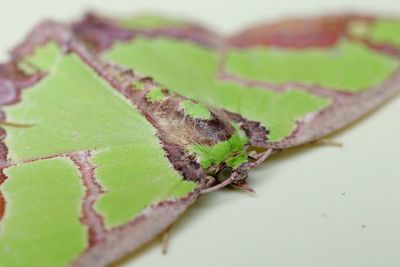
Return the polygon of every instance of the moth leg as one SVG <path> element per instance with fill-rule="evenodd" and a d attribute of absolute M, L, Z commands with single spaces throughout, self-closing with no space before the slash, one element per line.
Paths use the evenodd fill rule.
<path fill-rule="evenodd" d="M 212 176 L 208 175 L 206 177 L 206 182 L 204 186 L 204 188 L 208 188 L 215 184 L 216 183 L 216 179 Z"/>
<path fill-rule="evenodd" d="M 248 153 L 248 157 L 253 160 L 257 160 L 264 156 L 264 155 L 266 152 L 267 151 L 259 152 L 258 152 L 254 150 L 253 150 L 249 152 Z"/>
<path fill-rule="evenodd" d="M 267 153 L 269 157 L 270 151 L 271 153 L 273 152 L 271 148 L 270 148 L 266 150 L 261 152 L 258 152 L 254 150 L 248 152 L 248 158 L 252 160 L 257 161 L 264 157 Z M 277 150 L 275 149 L 274 151 L 276 152 Z"/>
<path fill-rule="evenodd" d="M 168 228 L 167 228 L 162 235 L 162 254 L 166 255 L 168 251 L 168 244 L 170 231 L 172 226 Z"/>
<path fill-rule="evenodd" d="M 319 139 L 311 143 L 313 143 L 319 145 L 325 145 L 337 147 L 343 147 L 343 144 L 340 142 L 338 142 L 328 138 L 321 138 L 323 139 Z"/>
<path fill-rule="evenodd" d="M 174 223 L 165 229 L 161 235 L 162 249 L 162 254 L 165 255 L 167 254 L 168 250 L 169 238 L 171 230 L 174 225 Z"/>
<path fill-rule="evenodd" d="M 273 149 L 270 148 L 264 152 L 260 153 L 257 154 L 257 157 L 255 161 L 250 164 L 250 168 L 254 168 L 259 166 L 260 165 L 272 154 L 273 150 Z"/>
<path fill-rule="evenodd" d="M 259 156 L 259 153 L 256 151 L 253 150 L 248 153 L 248 157 L 254 160 L 257 160 Z"/>
<path fill-rule="evenodd" d="M 220 189 L 233 183 L 238 175 L 236 172 L 233 172 L 231 176 L 229 178 L 222 182 L 218 184 L 208 188 L 201 190 L 201 194 L 204 194 L 219 190 Z"/>
<path fill-rule="evenodd" d="M 233 184 L 233 183 L 230 185 L 237 189 L 242 190 L 243 190 L 251 195 L 255 196 L 256 192 L 245 180 L 243 183 L 239 184 Z"/>

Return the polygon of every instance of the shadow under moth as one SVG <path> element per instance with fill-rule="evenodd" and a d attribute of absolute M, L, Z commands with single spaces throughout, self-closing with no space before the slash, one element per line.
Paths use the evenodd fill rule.
<path fill-rule="evenodd" d="M 34 28 L 23 42 L 12 50 L 9 62 L 0 65 L 0 266 L 106 266 L 140 247 L 167 229 L 200 196 L 227 186 L 253 191 L 247 181 L 248 173 L 275 152 L 315 141 L 351 123 L 400 92 L 400 20 L 367 16 L 337 16 L 290 20 L 256 26 L 230 37 L 225 37 L 193 23 L 157 16 L 142 16 L 118 18 L 90 14 L 70 25 L 49 21 L 43 22 Z"/>

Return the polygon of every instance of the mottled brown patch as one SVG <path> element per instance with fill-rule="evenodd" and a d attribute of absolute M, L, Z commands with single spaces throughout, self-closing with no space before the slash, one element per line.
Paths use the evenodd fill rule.
<path fill-rule="evenodd" d="M 74 32 L 78 37 L 85 41 L 86 44 L 90 46 L 96 53 L 104 50 L 110 47 L 115 41 L 130 40 L 134 35 L 130 30 L 124 29 L 113 24 L 110 20 L 96 16 L 92 14 L 87 14 L 83 20 L 79 22 L 72 25 Z"/>
<path fill-rule="evenodd" d="M 32 75 L 28 75 L 21 71 L 18 67 L 16 61 L 12 61 L 5 64 L 0 64 L 0 105 L 7 105 L 15 103 L 19 101 L 20 97 L 21 90 L 32 85 L 38 81 L 41 77 L 40 72 Z"/>
<path fill-rule="evenodd" d="M 5 162 L 6 160 L 7 155 L 7 151 L 5 147 L 5 144 L 1 142 L 0 145 L 0 162 Z M 4 214 L 5 210 L 5 200 L 0 190 L 0 220 L 1 220 Z M 1 168 L 0 171 L 0 186 L 6 179 L 6 177 L 3 172 L 4 169 Z M 4 130 L 0 128 L 0 132 L 4 132 Z"/>
<path fill-rule="evenodd" d="M 227 113 L 231 120 L 238 124 L 241 128 L 246 134 L 249 139 L 249 144 L 254 147 L 258 147 L 260 148 L 265 147 L 268 143 L 268 138 L 269 130 L 267 129 L 258 122 L 252 121 L 247 120 L 238 114 L 229 112 L 227 112 Z"/>
<path fill-rule="evenodd" d="M 5 209 L 5 201 L 3 196 L 1 192 L 0 193 L 0 221 L 4 215 Z"/>
<path fill-rule="evenodd" d="M 180 106 L 182 102 L 187 99 L 175 94 L 168 94 L 168 96 L 163 100 L 153 104 L 146 101 L 141 101 L 140 107 L 147 110 L 167 134 L 166 139 L 182 147 L 195 144 L 213 145 L 221 141 L 226 140 L 233 135 L 234 130 L 229 121 L 224 121 L 216 112 L 211 112 L 211 118 L 206 120 L 194 119 L 189 116 L 186 116 Z"/>
<path fill-rule="evenodd" d="M 5 144 L 2 142 L 0 142 L 0 162 L 5 163 L 7 159 L 7 150 Z M 4 214 L 5 210 L 5 200 L 0 190 L 0 220 L 1 220 Z M 4 169 L 2 168 L 0 168 L 0 186 L 6 179 L 6 177 L 4 173 L 3 174 Z M 5 133 L 4 129 L 0 128 L 0 140 L 3 140 L 4 136 L 5 138 Z"/>
<path fill-rule="evenodd" d="M 163 147 L 167 154 L 168 159 L 172 162 L 176 170 L 180 171 L 185 178 L 185 179 L 198 182 L 202 184 L 205 178 L 205 171 L 201 168 L 200 164 L 196 162 L 195 158 L 188 154 L 185 150 L 181 148 L 176 146 L 176 145 L 165 140 L 163 140 L 163 136 L 159 138 L 163 141 Z"/>
<path fill-rule="evenodd" d="M 113 19 L 93 14 L 87 14 L 82 20 L 72 24 L 71 27 L 75 35 L 80 39 L 93 51 L 97 53 L 107 49 L 116 41 L 128 41 L 139 35 L 149 37 L 149 38 L 162 36 L 171 37 L 179 39 L 191 41 L 207 47 L 217 47 L 220 43 L 222 39 L 217 35 L 198 25 L 193 23 L 185 23 L 184 26 L 180 25 L 179 27 L 167 27 L 143 29 L 130 29 L 119 26 Z"/>
<path fill-rule="evenodd" d="M 328 16 L 309 19 L 293 19 L 269 24 L 265 24 L 247 29 L 241 33 L 231 37 L 228 41 L 229 45 L 240 47 L 246 47 L 259 45 L 279 47 L 280 48 L 294 48 L 317 47 L 326 47 L 334 45 L 339 39 L 347 34 L 346 30 L 350 22 L 354 20 L 363 20 L 367 21 L 372 19 L 368 17 L 358 16 Z"/>

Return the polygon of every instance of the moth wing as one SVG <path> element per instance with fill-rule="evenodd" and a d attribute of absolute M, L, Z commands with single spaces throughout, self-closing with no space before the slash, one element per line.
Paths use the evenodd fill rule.
<path fill-rule="evenodd" d="M 2 111 L 0 157 L 1 155 L 0 198 L 0 259 L 5 266 L 104 266 L 124 256 L 160 234 L 170 225 L 196 200 L 199 193 L 197 183 L 185 181 L 168 160 L 157 136 L 157 131 L 130 101 L 123 96 L 104 79 L 104 73 L 93 68 L 96 62 L 77 45 L 73 45 L 68 32 L 61 27 L 51 23 L 45 23 L 37 28 L 17 50 L 19 54 L 16 60 L 0 66 L 0 84 Z"/>
<path fill-rule="evenodd" d="M 230 116 L 246 130 L 253 146 L 284 148 L 306 143 L 316 140 L 347 125 L 363 116 L 399 92 L 400 72 L 399 68 L 400 44 L 398 37 L 400 22 L 392 19 L 362 16 L 341 16 L 286 20 L 249 28 L 227 39 L 190 23 L 174 24 L 154 24 L 150 27 L 125 23 L 127 19 L 97 17 L 93 15 L 73 25 L 75 33 L 105 58 L 148 76 L 178 93 L 205 103 L 216 108 L 221 108 L 227 111 Z M 110 35 L 110 28 L 125 32 L 124 38 Z M 256 123 L 265 128 L 264 132 L 257 127 Z M 103 46 L 95 45 L 106 41 L 107 45 Z"/>

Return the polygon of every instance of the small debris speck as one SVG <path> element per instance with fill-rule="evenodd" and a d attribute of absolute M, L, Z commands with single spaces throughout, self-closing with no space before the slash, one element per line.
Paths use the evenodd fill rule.
<path fill-rule="evenodd" d="M 322 213 L 321 216 L 321 218 L 326 219 L 333 219 L 333 217 L 325 213 Z"/>

